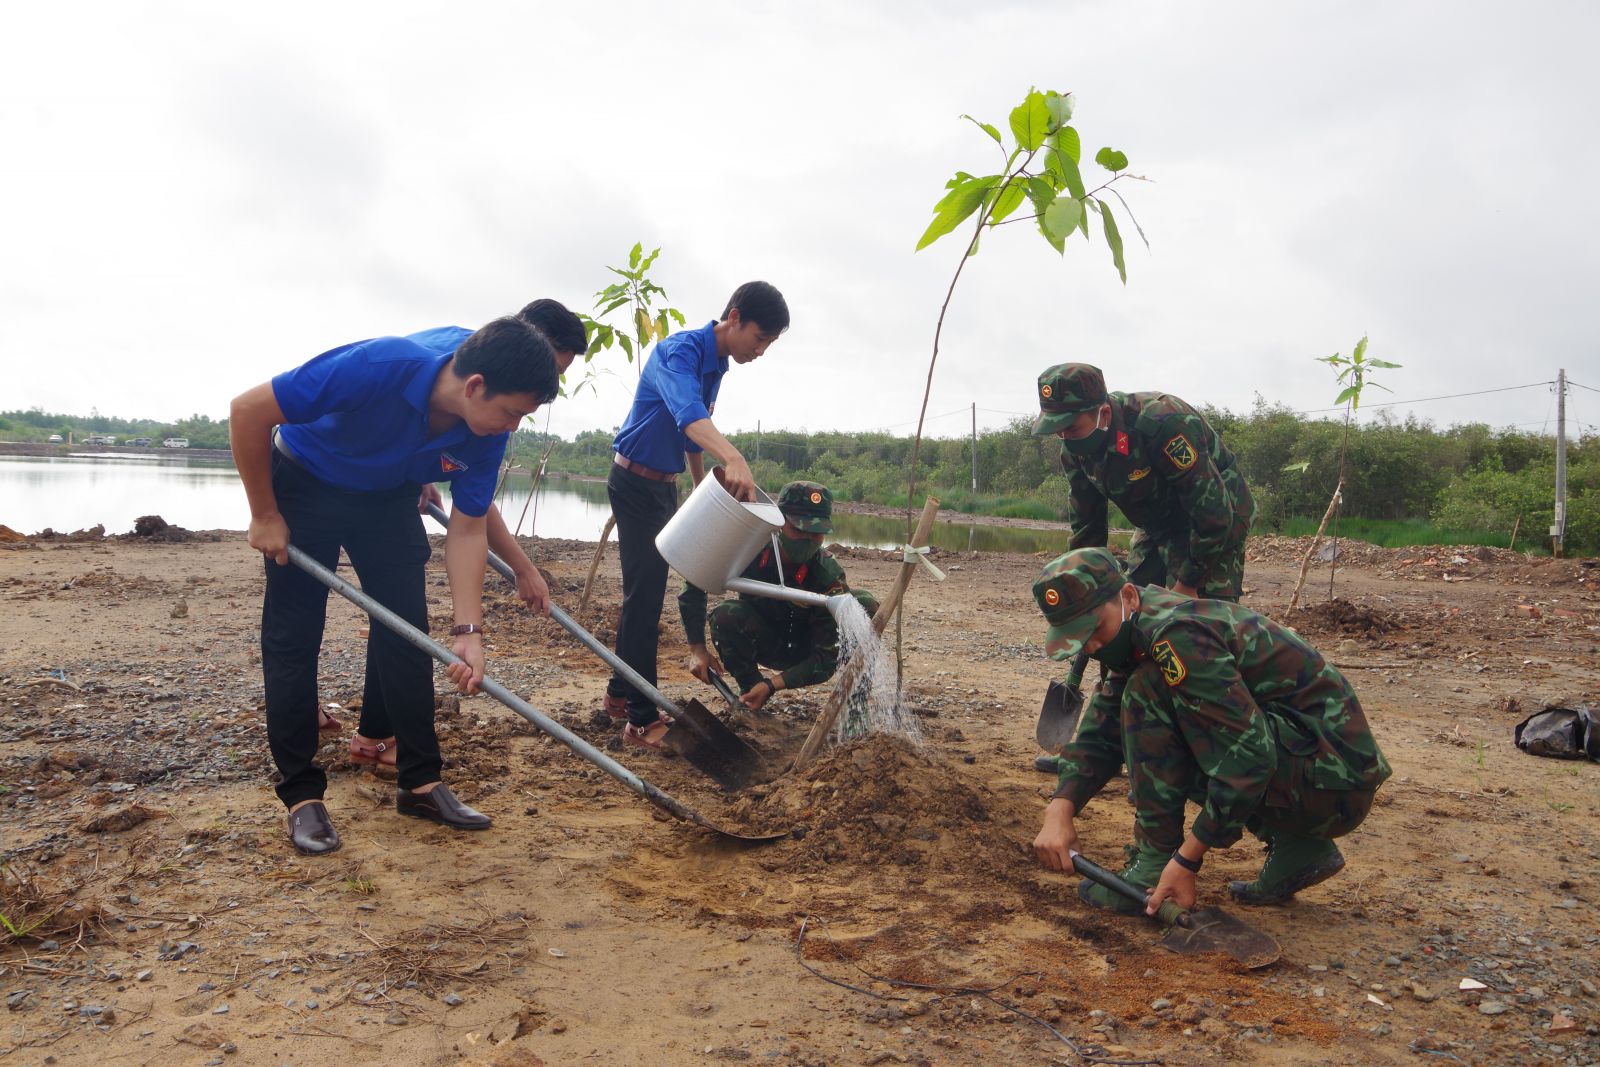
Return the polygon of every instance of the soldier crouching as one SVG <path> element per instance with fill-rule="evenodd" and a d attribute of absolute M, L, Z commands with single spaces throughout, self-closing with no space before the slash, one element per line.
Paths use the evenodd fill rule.
<path fill-rule="evenodd" d="M 710 612 L 710 632 L 720 664 L 705 646 L 707 593 L 687 582 L 678 600 L 690 652 L 689 668 L 696 677 L 708 682 L 710 672 L 726 669 L 738 683 L 743 707 L 759 711 L 776 691 L 823 683 L 834 675 L 838 659 L 838 626 L 828 609 L 746 594 L 720 603 Z M 868 592 L 850 589 L 841 565 L 821 546 L 825 534 L 831 531 L 831 492 L 821 484 L 799 481 L 784 485 L 776 501 L 785 521 L 777 539 L 777 549 L 765 547 L 741 575 L 746 578 L 832 596 L 843 594 L 854 596 L 870 616 L 878 609 L 877 600 Z M 769 677 L 761 673 L 762 664 L 779 672 Z"/>
<path fill-rule="evenodd" d="M 1152 914 L 1166 898 L 1187 909 L 1196 902 L 1196 877 L 1208 849 L 1231 847 L 1247 828 L 1268 844 L 1268 859 L 1254 882 L 1231 881 L 1229 893 L 1245 904 L 1275 904 L 1338 873 L 1346 862 L 1333 840 L 1358 826 L 1370 810 L 1376 790 L 1391 773 L 1348 681 L 1296 633 L 1234 602 L 1192 599 L 1159 588 L 1130 585 L 1110 553 L 1097 547 L 1070 552 L 1043 568 L 1032 589 L 1049 625 L 1045 649 L 1055 659 L 1068 659 L 1084 649 L 1107 669 L 1128 671 L 1126 688 L 1096 692 L 1063 752 L 1059 782 L 1033 849 L 1052 870 L 1072 870 L 1070 854 L 1077 848 L 1074 818 L 1126 761 L 1136 824 L 1123 878 L 1152 892 L 1146 910 Z M 1086 880 L 1078 896 L 1097 907 L 1133 913 L 1138 906 Z M 1185 835 L 1185 801 L 1202 809 Z"/>

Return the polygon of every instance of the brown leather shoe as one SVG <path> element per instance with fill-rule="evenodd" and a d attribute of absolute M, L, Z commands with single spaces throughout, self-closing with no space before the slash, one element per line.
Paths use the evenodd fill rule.
<path fill-rule="evenodd" d="M 402 789 L 396 789 L 396 810 L 399 814 L 426 819 L 457 829 L 468 830 L 484 830 L 491 826 L 493 820 L 458 800 L 443 782 L 424 794 Z"/>
<path fill-rule="evenodd" d="M 342 845 L 342 841 L 333 824 L 325 806 L 320 800 L 305 805 L 289 815 L 288 825 L 290 842 L 300 852 L 311 855 L 329 854 L 338 850 Z"/>

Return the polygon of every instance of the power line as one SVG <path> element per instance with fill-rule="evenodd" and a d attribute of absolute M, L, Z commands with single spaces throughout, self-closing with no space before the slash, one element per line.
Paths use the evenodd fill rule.
<path fill-rule="evenodd" d="M 1504 387 L 1453 394 L 1374 404 L 1369 405 L 1366 410 L 1370 410 L 1411 404 L 1513 391 L 1536 387 L 1553 385 L 1555 380 L 1548 380 L 1518 386 Z M 1307 409 L 1294 412 L 1299 415 L 1346 410 L 1343 405 L 1319 409 Z"/>
<path fill-rule="evenodd" d="M 1581 384 L 1574 381 L 1569 377 L 1567 380 L 1567 385 L 1574 386 L 1593 392 L 1600 393 L 1600 389 Z"/>

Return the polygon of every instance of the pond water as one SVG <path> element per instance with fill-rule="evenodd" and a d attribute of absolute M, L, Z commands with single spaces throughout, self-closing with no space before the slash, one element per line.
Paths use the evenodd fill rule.
<path fill-rule="evenodd" d="M 248 527 L 248 508 L 236 470 L 229 461 L 163 454 L 138 455 L 81 453 L 68 456 L 0 456 L 0 523 L 27 535 L 49 528 L 63 533 L 102 524 L 109 533 L 127 533 L 139 516 L 156 514 L 173 524 L 196 530 L 219 529 L 242 530 Z M 597 540 L 610 511 L 603 482 L 552 480 L 541 487 L 536 499 L 529 501 L 529 478 L 508 478 L 499 504 L 509 526 L 546 537 Z M 936 522 L 930 541 L 945 550 L 1032 553 L 1066 551 L 1067 533 L 1060 530 L 1035 530 Z M 889 549 L 905 540 L 905 522 L 900 518 L 839 513 L 834 516 L 835 531 L 828 540 L 854 546 Z"/>

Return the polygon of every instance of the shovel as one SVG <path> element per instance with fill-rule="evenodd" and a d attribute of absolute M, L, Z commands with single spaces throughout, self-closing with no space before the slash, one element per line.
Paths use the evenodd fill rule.
<path fill-rule="evenodd" d="M 1271 936 L 1214 907 L 1186 911 L 1168 899 L 1162 903 L 1155 918 L 1168 928 L 1161 942 L 1164 948 L 1175 953 L 1188 955 L 1225 953 L 1248 969 L 1260 969 L 1278 961 L 1281 955 L 1280 945 Z M 1071 856 L 1074 869 L 1083 876 L 1143 906 L 1147 904 L 1149 893 L 1092 862 L 1074 851 Z"/>
<path fill-rule="evenodd" d="M 553 602 L 550 606 L 550 616 L 674 720 L 674 729 L 669 729 L 663 742 L 693 766 L 709 776 L 725 789 L 734 790 L 745 786 L 762 764 L 760 754 L 694 698 L 681 708 L 675 704 L 578 624 Z M 490 551 L 487 558 L 490 566 L 515 586 L 515 572 L 500 558 Z M 436 504 L 429 503 L 428 514 L 447 528 L 450 517 Z"/>
<path fill-rule="evenodd" d="M 728 704 L 730 709 L 737 713 L 743 709 L 738 697 L 720 674 L 710 670 L 709 675 L 712 685 Z"/>
<path fill-rule="evenodd" d="M 1043 751 L 1060 756 L 1061 749 L 1073 738 L 1083 705 L 1081 683 L 1088 659 L 1087 653 L 1081 653 L 1073 662 L 1066 683 L 1050 681 L 1035 729 L 1035 740 Z"/>
<path fill-rule="evenodd" d="M 740 834 L 720 828 L 698 813 L 646 782 L 622 765 L 594 748 L 508 690 L 501 684 L 486 676 L 480 683 L 483 691 L 654 805 L 675 818 L 696 824 L 725 837 L 752 843 L 770 842 L 789 836 L 788 832 L 759 835 Z M 377 622 L 387 627 L 408 642 L 447 666 L 460 661 L 454 654 L 400 617 L 324 567 L 296 546 L 290 545 L 287 550 L 290 561 L 329 588 L 350 600 Z"/>

